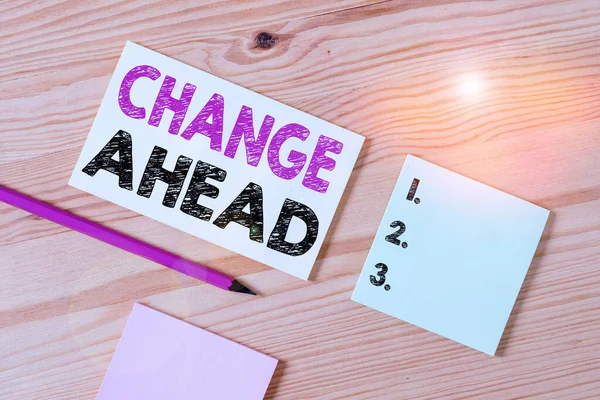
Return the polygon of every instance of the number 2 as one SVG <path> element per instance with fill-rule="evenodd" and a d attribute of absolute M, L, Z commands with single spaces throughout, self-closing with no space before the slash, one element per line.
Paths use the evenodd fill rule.
<path fill-rule="evenodd" d="M 401 241 L 397 238 L 403 234 L 406 230 L 406 226 L 403 222 L 399 221 L 393 221 L 390 225 L 390 227 L 394 228 L 398 228 L 398 230 L 389 235 L 386 236 L 385 239 L 387 241 L 398 246 L 401 245 Z"/>
<path fill-rule="evenodd" d="M 386 273 L 388 272 L 388 266 L 382 263 L 378 263 L 374 266 L 378 269 L 380 269 L 381 270 L 377 272 L 377 277 L 370 275 L 370 282 L 375 286 L 380 286 L 384 284 L 386 279 L 385 278 Z"/>

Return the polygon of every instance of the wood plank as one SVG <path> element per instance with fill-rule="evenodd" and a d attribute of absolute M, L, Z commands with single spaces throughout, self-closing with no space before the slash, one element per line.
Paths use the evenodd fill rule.
<path fill-rule="evenodd" d="M 262 295 L 252 299 L 232 295 L 0 203 L 0 399 L 94 399 L 133 303 L 139 301 L 282 360 L 265 398 L 272 399 L 324 398 L 377 399 L 432 398 L 599 398 L 600 332 L 596 323 L 600 318 L 600 182 L 600 10 L 597 1 L 362 1 L 181 1 L 173 2 L 112 0 L 98 3 L 67 0 L 32 2 L 18 0 L 0 3 L 0 86 L 0 183 L 241 278 Z M 126 39 L 135 42 L 364 135 L 367 139 L 310 281 L 302 281 L 67 186 L 67 182 Z M 490 357 L 350 301 L 352 291 L 404 159 L 410 153 L 552 210 L 551 217 L 495 357 Z M 480 79 L 482 94 L 476 98 L 464 92 L 465 79 Z M 255 40 L 259 32 L 269 32 L 275 40 L 272 48 L 260 48 Z"/>

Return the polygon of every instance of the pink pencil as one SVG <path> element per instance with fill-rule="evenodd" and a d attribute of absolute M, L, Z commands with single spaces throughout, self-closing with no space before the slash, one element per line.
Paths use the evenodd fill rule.
<path fill-rule="evenodd" d="M 167 267 L 225 290 L 256 295 L 253 291 L 243 285 L 233 278 L 210 268 L 182 258 L 176 255 L 83 218 L 12 190 L 0 185 L 0 200 L 6 203 L 64 226 L 77 231 L 104 242 L 155 262 Z"/>

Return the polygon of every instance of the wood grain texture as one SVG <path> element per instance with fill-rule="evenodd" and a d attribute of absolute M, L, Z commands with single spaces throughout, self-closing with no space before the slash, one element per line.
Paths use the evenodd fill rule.
<path fill-rule="evenodd" d="M 224 292 L 0 203 L 0 399 L 94 399 L 133 303 L 139 301 L 282 360 L 266 396 L 270 399 L 540 398 L 580 399 L 600 397 L 600 10 L 599 1 L 335 1 L 143 1 L 1 1 L 0 5 L 0 183 L 236 276 L 262 294 L 253 299 Z M 367 139 L 310 281 L 305 282 L 69 187 L 67 183 L 126 39 L 133 41 L 363 135 Z M 350 301 L 350 296 L 405 157 L 408 152 L 553 211 L 495 358 L 488 356 Z M 477 75 L 483 84 L 479 96 L 464 94 L 462 79 Z M 259 32 L 269 32 L 273 45 L 264 49 L 254 41 Z"/>

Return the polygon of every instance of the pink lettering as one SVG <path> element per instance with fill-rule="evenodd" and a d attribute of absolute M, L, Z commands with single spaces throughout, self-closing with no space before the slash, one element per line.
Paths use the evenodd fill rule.
<path fill-rule="evenodd" d="M 196 86 L 188 83 L 186 83 L 182 91 L 181 99 L 172 98 L 172 92 L 176 82 L 176 79 L 167 75 L 165 78 L 155 102 L 152 112 L 147 124 L 158 127 L 161 121 L 165 108 L 169 109 L 174 112 L 174 115 L 169 128 L 169 133 L 177 135 L 178 133 L 196 88 Z"/>
<path fill-rule="evenodd" d="M 318 177 L 317 175 L 320 169 L 325 169 L 331 171 L 333 171 L 336 165 L 336 161 L 326 155 L 328 151 L 335 154 L 340 154 L 343 148 L 343 143 L 323 135 L 321 135 L 318 140 L 317 145 L 313 154 L 302 183 L 306 187 L 321 193 L 326 193 L 329 185 L 329 182 Z"/>
<path fill-rule="evenodd" d="M 180 136 L 189 141 L 196 133 L 199 133 L 210 138 L 210 147 L 212 150 L 221 151 L 222 136 L 223 128 L 224 98 L 220 94 L 215 93 Z M 207 120 L 212 114 L 212 123 L 208 123 Z"/>
<path fill-rule="evenodd" d="M 310 131 L 305 127 L 299 124 L 294 123 L 285 125 L 279 129 L 273 137 L 269 145 L 268 158 L 270 168 L 275 175 L 284 179 L 289 180 L 294 178 L 300 173 L 306 162 L 306 155 L 293 149 L 289 154 L 287 160 L 294 165 L 290 167 L 285 167 L 280 162 L 280 150 L 284 142 L 293 137 L 297 138 L 303 141 L 310 135 Z"/>
<path fill-rule="evenodd" d="M 255 138 L 254 132 L 252 108 L 243 105 L 233 129 L 225 150 L 224 155 L 230 158 L 234 158 L 236 153 L 242 136 L 244 137 L 244 142 L 246 149 L 246 158 L 249 165 L 256 167 L 260 160 L 269 137 L 274 123 L 274 118 L 268 115 L 265 116 L 257 137 Z"/>
<path fill-rule="evenodd" d="M 134 82 L 141 77 L 147 77 L 154 81 L 160 77 L 161 73 L 154 67 L 147 65 L 141 65 L 133 68 L 126 74 L 121 84 L 118 97 L 118 102 L 121 109 L 125 115 L 135 119 L 145 119 L 145 108 L 133 105 L 130 98 L 131 90 Z"/>

